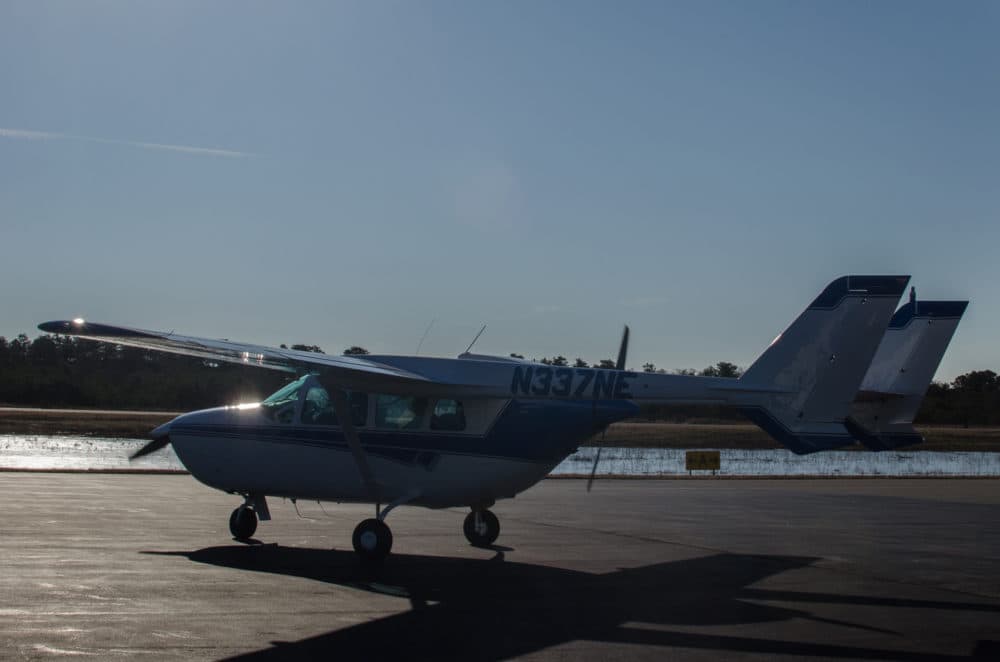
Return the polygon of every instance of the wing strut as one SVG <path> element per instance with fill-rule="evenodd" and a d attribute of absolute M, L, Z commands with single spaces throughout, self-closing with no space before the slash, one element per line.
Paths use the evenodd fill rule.
<path fill-rule="evenodd" d="M 352 411 L 345 391 L 338 389 L 332 389 L 331 395 L 336 415 L 348 445 L 354 457 L 363 481 L 369 492 L 373 503 L 380 504 L 378 487 L 364 451 L 360 443 L 360 439 L 353 424 Z"/>

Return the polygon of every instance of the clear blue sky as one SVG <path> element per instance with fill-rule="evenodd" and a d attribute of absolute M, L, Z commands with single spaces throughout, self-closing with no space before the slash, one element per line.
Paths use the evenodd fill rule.
<path fill-rule="evenodd" d="M 271 344 L 309 342 L 334 352 L 356 343 L 378 352 L 412 353 L 431 318 L 436 320 L 422 353 L 455 356 L 487 322 L 478 350 L 599 359 L 613 355 L 623 322 L 633 325 L 633 364 L 699 368 L 722 359 L 746 366 L 828 281 L 844 273 L 911 273 L 922 298 L 969 298 L 973 302 L 937 377 L 947 379 L 974 368 L 1000 369 L 1000 4 L 987 2 L 414 2 L 302 3 L 2 2 L 0 12 L 0 334 L 10 336 L 48 319 L 74 317 Z"/>

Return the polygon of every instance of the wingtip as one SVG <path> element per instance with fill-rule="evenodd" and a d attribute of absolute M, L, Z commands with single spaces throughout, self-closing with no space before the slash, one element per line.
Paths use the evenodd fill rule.
<path fill-rule="evenodd" d="M 59 333 L 66 329 L 70 328 L 70 322 L 66 321 L 49 321 L 38 324 L 38 329 L 44 332 L 51 333 Z"/>

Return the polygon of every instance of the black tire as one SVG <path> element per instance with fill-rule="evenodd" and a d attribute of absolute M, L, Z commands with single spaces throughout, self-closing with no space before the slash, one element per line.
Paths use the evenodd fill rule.
<path fill-rule="evenodd" d="M 393 541 L 391 531 L 385 523 L 377 519 L 371 518 L 363 521 L 355 528 L 352 538 L 352 544 L 357 554 L 365 561 L 381 561 L 390 553 Z"/>
<path fill-rule="evenodd" d="M 234 538 L 238 540 L 247 540 L 251 538 L 257 529 L 258 519 L 254 511 L 246 506 L 241 506 L 234 510 L 230 517 L 229 524 L 230 530 Z"/>
<path fill-rule="evenodd" d="M 463 530 L 466 538 L 473 546 L 482 547 L 487 547 L 493 544 L 498 538 L 500 531 L 500 526 L 498 518 L 489 510 L 482 510 L 477 512 L 480 516 L 480 526 L 478 531 L 476 525 L 476 519 L 477 511 L 470 512 L 465 519 L 463 525 Z"/>

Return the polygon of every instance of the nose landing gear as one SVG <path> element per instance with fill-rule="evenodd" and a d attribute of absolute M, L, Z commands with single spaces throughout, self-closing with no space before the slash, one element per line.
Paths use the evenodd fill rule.
<path fill-rule="evenodd" d="M 463 528 L 465 536 L 472 545 L 478 547 L 487 547 L 493 544 L 499 536 L 500 526 L 498 518 L 489 509 L 475 509 L 465 517 Z"/>
<path fill-rule="evenodd" d="M 248 506 L 244 504 L 234 510 L 231 515 L 229 521 L 229 528 L 234 538 L 242 541 L 251 538 L 257 529 L 258 519 L 256 513 Z"/>
<path fill-rule="evenodd" d="M 265 495 L 254 493 L 246 493 L 244 497 L 244 504 L 234 510 L 230 516 L 229 525 L 231 533 L 236 540 L 245 541 L 251 538 L 257 529 L 258 520 L 267 521 L 271 519 Z"/>

